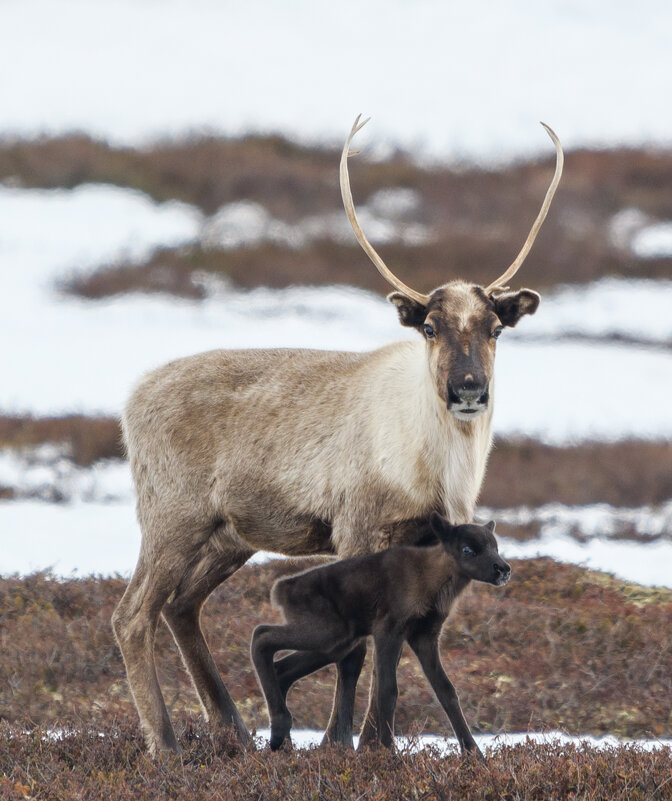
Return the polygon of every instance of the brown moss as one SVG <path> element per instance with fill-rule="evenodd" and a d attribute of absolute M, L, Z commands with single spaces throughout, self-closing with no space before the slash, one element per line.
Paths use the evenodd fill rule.
<path fill-rule="evenodd" d="M 81 415 L 69 415 L 61 417 L 36 418 L 31 416 L 13 416 L 5 415 L 0 417 L 0 448 L 17 448 L 36 445 L 47 442 L 65 444 L 74 462 L 83 466 L 89 466 L 98 459 L 107 458 L 120 458 L 124 457 L 119 422 L 116 418 L 94 418 Z"/>
<path fill-rule="evenodd" d="M 88 731 L 81 720 L 63 722 L 66 732 L 56 740 L 38 728 L 27 732 L 6 724 L 0 731 L 0 795 L 10 801 L 37 798 L 62 800 L 112 798 L 121 801 L 153 801 L 158 798 L 219 799 L 225 801 L 251 798 L 263 800 L 292 798 L 298 801 L 345 801 L 350 799 L 452 801 L 468 798 L 482 801 L 568 799 L 631 801 L 669 798 L 669 780 L 672 758 L 669 749 L 663 748 L 650 753 L 629 747 L 597 749 L 588 746 L 528 743 L 496 750 L 485 765 L 451 755 L 444 756 L 431 749 L 393 754 L 383 749 L 356 753 L 334 748 L 271 752 L 241 752 L 227 734 L 213 738 L 202 725 L 181 726 L 182 758 L 166 756 L 158 760 L 148 759 L 131 722 L 123 717 Z"/>

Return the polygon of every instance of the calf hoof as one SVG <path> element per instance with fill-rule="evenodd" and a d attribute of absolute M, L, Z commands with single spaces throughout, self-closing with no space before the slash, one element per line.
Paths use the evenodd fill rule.
<path fill-rule="evenodd" d="M 486 758 L 482 752 L 476 744 L 467 748 L 463 751 L 462 756 L 465 758 L 477 761 L 482 763 L 486 763 Z"/>
<path fill-rule="evenodd" d="M 272 731 L 270 739 L 270 747 L 272 751 L 278 751 L 286 739 L 286 735 L 274 733 Z"/>
<path fill-rule="evenodd" d="M 292 720 L 291 713 L 287 712 L 272 719 L 271 724 L 271 729 L 270 746 L 272 751 L 278 750 L 289 735 L 292 725 Z"/>

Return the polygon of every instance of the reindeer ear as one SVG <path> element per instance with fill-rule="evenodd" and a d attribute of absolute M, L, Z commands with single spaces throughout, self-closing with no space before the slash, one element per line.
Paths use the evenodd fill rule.
<path fill-rule="evenodd" d="M 400 322 L 403 326 L 419 328 L 424 323 L 426 316 L 426 306 L 418 302 L 399 292 L 394 292 L 389 295 L 387 299 L 397 307 Z"/>
<path fill-rule="evenodd" d="M 504 326 L 510 327 L 514 327 L 522 316 L 535 313 L 538 307 L 540 300 L 540 296 L 538 293 L 528 289 L 522 289 L 516 292 L 506 292 L 499 294 L 493 291 L 491 298 L 495 307 L 495 312 Z"/>
<path fill-rule="evenodd" d="M 430 526 L 435 535 L 442 541 L 451 533 L 454 527 L 447 518 L 434 511 L 430 517 Z"/>
<path fill-rule="evenodd" d="M 493 533 L 495 529 L 495 521 L 491 520 L 484 526 L 492 533 Z"/>

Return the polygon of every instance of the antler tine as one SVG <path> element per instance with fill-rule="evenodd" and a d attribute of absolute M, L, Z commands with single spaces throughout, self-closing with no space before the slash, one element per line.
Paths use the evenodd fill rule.
<path fill-rule="evenodd" d="M 558 138 L 554 131 L 546 123 L 540 122 L 555 145 L 556 153 L 556 166 L 554 175 L 545 197 L 540 211 L 521 250 L 515 260 L 504 273 L 484 290 L 489 293 L 495 290 L 507 290 L 506 282 L 515 275 L 527 256 L 546 217 L 562 174 L 564 159 L 564 155 Z"/>
<path fill-rule="evenodd" d="M 368 122 L 370 117 L 361 122 L 361 114 L 357 116 L 345 142 L 340 161 L 340 185 L 342 197 L 347 217 L 355 234 L 357 240 L 383 277 L 396 289 L 425 306 L 429 301 L 429 296 L 417 292 L 406 285 L 391 272 L 365 236 L 357 217 L 351 191 L 347 161 L 348 157 L 356 155 L 359 151 L 350 151 L 350 144 L 355 134 Z"/>

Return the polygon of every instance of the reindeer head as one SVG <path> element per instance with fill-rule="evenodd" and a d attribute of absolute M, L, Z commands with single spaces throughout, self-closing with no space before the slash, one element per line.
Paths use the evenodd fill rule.
<path fill-rule="evenodd" d="M 357 218 L 350 188 L 347 159 L 357 153 L 349 151 L 352 137 L 369 121 L 360 122 L 360 115 L 356 120 L 345 143 L 340 162 L 340 185 L 346 213 L 359 243 L 383 276 L 396 290 L 387 297 L 397 308 L 401 325 L 415 328 L 426 339 L 428 362 L 438 396 L 446 405 L 449 411 L 461 420 L 473 420 L 488 408 L 493 373 L 496 341 L 504 327 L 514 327 L 521 317 L 535 312 L 540 302 L 539 294 L 529 289 L 510 291 L 506 283 L 518 271 L 529 251 L 546 216 L 561 176 L 563 164 L 563 153 L 556 134 L 542 122 L 556 148 L 556 170 L 540 211 L 520 252 L 508 269 L 487 287 L 461 281 L 454 281 L 439 287 L 427 295 L 419 293 L 404 284 L 392 273 L 366 238 Z"/>
<path fill-rule="evenodd" d="M 491 521 L 485 525 L 467 524 L 454 526 L 444 517 L 434 511 L 430 518 L 430 526 L 445 549 L 453 558 L 460 574 L 465 578 L 501 586 L 509 582 L 512 568 L 499 554 L 496 540 L 494 534 L 495 522 Z"/>

